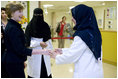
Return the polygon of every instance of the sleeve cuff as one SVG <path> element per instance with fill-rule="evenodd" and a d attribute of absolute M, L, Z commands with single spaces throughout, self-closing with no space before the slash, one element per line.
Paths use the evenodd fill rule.
<path fill-rule="evenodd" d="M 32 49 L 28 49 L 27 51 L 27 55 L 30 56 L 32 55 Z"/>

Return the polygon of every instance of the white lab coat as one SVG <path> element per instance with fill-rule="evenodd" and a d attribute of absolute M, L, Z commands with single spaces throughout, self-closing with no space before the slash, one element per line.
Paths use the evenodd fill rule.
<path fill-rule="evenodd" d="M 103 74 L 102 61 L 99 60 L 97 61 L 94 56 L 92 52 L 89 48 L 81 38 L 77 36 L 76 37 L 75 35 L 74 40 L 70 48 L 63 48 L 62 50 L 63 54 L 59 55 L 56 56 L 56 64 L 67 64 L 74 63 L 74 73 L 73 77 L 76 78 L 103 78 Z"/>
<path fill-rule="evenodd" d="M 42 60 L 41 59 L 42 55 L 31 55 L 33 56 L 28 56 L 27 58 L 28 62 L 26 63 L 28 63 L 27 68 L 27 72 L 29 76 L 36 78 L 40 78 L 41 68 L 41 62 Z M 30 48 L 37 49 L 42 49 L 41 45 L 40 47 L 40 41 L 41 43 L 43 39 L 42 38 L 38 39 L 40 38 L 33 38 L 32 36 L 30 44 Z M 46 66 L 47 72 L 48 77 L 51 73 L 51 69 L 50 56 L 44 55 L 44 61 Z M 53 49 L 51 39 L 46 42 L 48 46 L 44 49 Z"/>

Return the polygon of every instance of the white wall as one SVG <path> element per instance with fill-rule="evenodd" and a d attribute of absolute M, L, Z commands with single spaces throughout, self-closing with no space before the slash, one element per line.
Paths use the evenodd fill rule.
<path fill-rule="evenodd" d="M 104 26 L 106 28 L 103 30 L 110 30 L 117 31 L 117 18 L 115 18 L 116 16 L 115 17 L 114 12 L 115 8 L 117 11 L 117 9 L 116 5 L 108 6 L 107 4 L 106 6 L 102 6 L 94 7 L 93 8 L 95 12 L 96 17 L 98 24 L 99 28 L 102 28 L 102 30 Z M 56 11 L 55 14 L 56 12 L 56 24 L 60 21 L 62 20 L 62 16 L 66 16 L 67 18 L 66 23 L 70 23 L 71 25 L 71 22 L 72 16 L 67 13 L 64 11 L 59 11 L 61 12 Z M 110 19 L 106 17 L 106 12 L 107 8 L 112 8 L 110 7 L 114 7 L 113 12 L 113 18 Z M 51 23 L 51 16 L 53 15 L 50 15 L 50 11 L 49 10 L 49 15 L 44 18 L 48 20 L 46 20 L 50 25 Z M 108 22 L 109 20 L 112 21 L 112 25 L 111 23 L 112 28 L 109 29 L 108 26 L 109 25 Z M 104 9 L 105 11 L 105 24 L 104 22 L 105 26 L 103 25 L 104 19 Z M 101 24 L 100 26 L 99 20 L 101 20 Z M 56 28 L 56 26 L 53 27 Z M 116 11 L 116 13 L 117 13 L 117 12 Z"/>
<path fill-rule="evenodd" d="M 98 24 L 98 26 L 99 28 L 103 28 L 103 24 L 104 16 L 104 7 L 102 6 L 98 7 L 95 7 L 93 8 L 95 13 Z M 100 21 L 101 19 L 101 23 Z"/>
<path fill-rule="evenodd" d="M 58 11 L 55 12 L 55 16 L 56 20 L 55 23 L 57 26 L 57 23 L 61 21 L 63 16 L 66 16 L 66 23 L 70 23 L 71 25 L 71 20 L 72 16 L 70 14 L 63 11 L 59 12 L 60 11 L 56 12 Z M 44 12 L 44 16 L 45 20 L 48 24 L 52 26 L 52 20 L 51 22 L 52 18 L 53 14 L 52 13 L 49 9 L 47 16 Z M 53 28 L 56 28 L 56 26 L 53 26 Z"/>
<path fill-rule="evenodd" d="M 57 17 L 56 18 L 56 22 L 58 22 L 62 21 L 62 17 L 65 16 L 66 16 L 66 23 L 71 23 L 71 15 L 68 13 L 64 11 L 60 12 L 56 12 Z"/>
<path fill-rule="evenodd" d="M 30 10 L 30 21 L 32 19 L 33 15 L 33 10 L 36 8 L 38 8 L 38 1 L 31 1 L 29 2 L 30 6 L 29 8 Z"/>
<path fill-rule="evenodd" d="M 44 12 L 44 18 L 45 22 L 47 22 L 49 26 L 52 26 L 52 12 L 50 11 L 49 10 L 47 16 Z M 44 10 L 43 9 L 43 11 L 44 11 Z"/>
<path fill-rule="evenodd" d="M 116 5 L 111 4 L 113 3 L 109 3 L 105 6 L 94 7 L 94 10 L 96 14 L 97 21 L 100 19 L 102 19 L 102 26 L 99 25 L 99 22 L 98 24 L 99 28 L 103 28 L 103 19 L 105 19 L 104 23 L 105 22 L 104 24 L 106 25 L 104 27 L 106 28 L 103 30 L 108 30 L 117 31 L 117 18 L 115 17 L 118 17 L 114 14 L 116 13 L 117 14 L 117 9 Z M 107 8 L 113 8 L 113 11 L 111 12 L 112 14 L 112 18 L 108 18 L 107 15 Z M 112 23 L 110 24 L 108 22 L 108 21 L 112 21 Z M 110 28 L 107 27 L 110 25 L 113 26 Z M 104 10 L 105 10 L 105 11 L 104 12 Z M 105 16 L 104 17 L 104 15 L 105 15 Z"/>
<path fill-rule="evenodd" d="M 106 30 L 110 30 L 117 31 L 117 12 L 114 11 L 117 11 L 117 7 L 115 5 L 113 6 L 106 6 L 105 11 L 105 28 Z M 112 17 L 111 18 L 107 17 L 107 10 L 108 8 L 112 8 L 112 13 L 111 11 L 112 15 L 111 13 Z M 109 25 L 113 27 L 110 28 L 108 27 Z M 109 24 L 109 22 L 110 21 L 113 23 Z M 115 13 L 116 13 L 116 14 L 115 15 Z"/>
<path fill-rule="evenodd" d="M 9 1 L 1 1 L 1 7 L 5 7 L 8 2 Z"/>
<path fill-rule="evenodd" d="M 100 28 L 103 28 L 103 21 L 104 15 L 104 11 L 105 9 L 105 13 L 108 13 L 106 12 L 107 8 L 115 7 L 117 12 L 117 4 L 112 2 L 113 3 L 109 2 L 108 3 L 107 2 L 105 6 L 101 6 L 95 7 L 94 8 L 96 14 L 97 22 L 100 18 L 102 21 L 102 25 L 99 25 L 99 22 L 98 25 Z M 115 30 L 116 32 L 117 28 L 117 17 L 116 19 L 113 11 L 113 18 L 110 19 L 106 17 L 106 14 L 105 15 L 105 29 L 107 30 Z M 73 17 L 64 11 L 55 11 L 55 15 L 56 19 L 55 23 L 57 24 L 58 22 L 62 20 L 62 16 L 66 16 L 67 18 L 66 23 L 70 23 L 71 25 L 71 18 Z M 44 19 L 51 27 L 52 25 L 52 15 L 53 17 L 52 11 L 48 9 L 48 14 L 46 14 L 48 15 L 44 14 Z M 29 15 L 30 13 L 30 21 L 32 18 L 33 14 L 33 10 L 38 7 L 38 1 L 30 1 L 30 9 L 29 7 L 30 11 Z M 1 1 L 1 7 L 5 7 L 5 5 L 9 2 L 7 1 Z M 108 21 L 111 20 L 112 22 L 111 26 L 112 24 L 112 28 L 110 29 L 108 27 Z M 27 8 L 25 8 L 24 13 L 25 17 L 27 17 Z M 56 28 L 56 24 L 55 26 L 52 27 Z"/>

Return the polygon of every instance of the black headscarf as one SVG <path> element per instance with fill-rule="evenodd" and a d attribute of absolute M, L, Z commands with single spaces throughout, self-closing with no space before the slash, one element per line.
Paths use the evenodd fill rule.
<path fill-rule="evenodd" d="M 79 4 L 81 5 L 78 5 L 71 10 L 72 11 L 72 15 L 73 17 L 76 21 L 76 25 L 74 26 L 74 30 L 76 30 L 73 36 L 75 37 L 76 36 L 82 37 L 81 38 L 87 45 L 93 53 L 96 59 L 99 59 L 97 58 L 101 57 L 101 50 L 102 40 L 100 31 L 99 31 L 96 19 L 94 12 L 92 8 L 87 6 L 83 4 Z"/>
<path fill-rule="evenodd" d="M 28 25 L 25 32 L 26 38 L 26 46 L 29 46 L 30 44 L 31 37 L 39 38 L 43 38 L 43 42 L 45 42 L 49 40 L 50 38 L 51 40 L 51 34 L 49 25 L 44 21 L 43 12 L 44 11 L 40 8 L 35 8 L 37 9 L 34 9 L 33 17 L 29 24 Z"/>

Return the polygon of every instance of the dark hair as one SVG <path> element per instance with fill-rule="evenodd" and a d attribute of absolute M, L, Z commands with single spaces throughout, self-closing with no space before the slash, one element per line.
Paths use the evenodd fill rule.
<path fill-rule="evenodd" d="M 11 14 L 16 11 L 19 10 L 23 10 L 24 8 L 21 4 L 15 3 L 10 3 L 6 5 L 6 12 L 9 18 L 11 18 Z"/>
<path fill-rule="evenodd" d="M 1 11 L 4 10 L 2 11 L 6 11 L 6 8 L 2 7 L 1 6 Z"/>
<path fill-rule="evenodd" d="M 65 16 L 63 16 L 62 19 L 67 17 Z"/>

